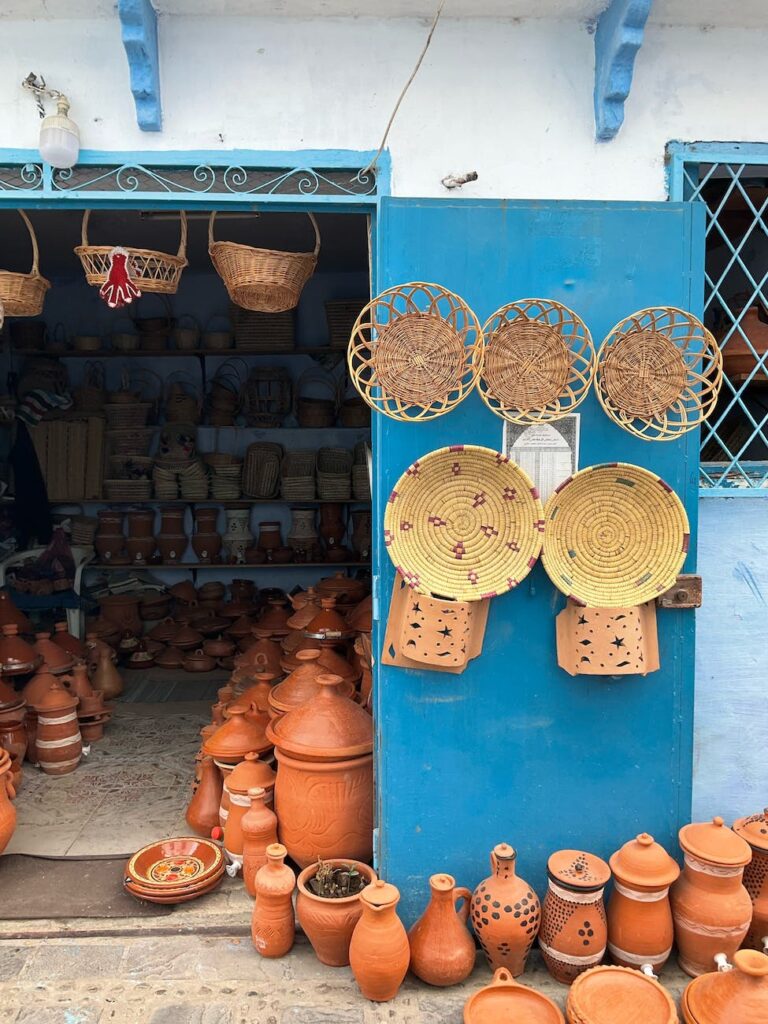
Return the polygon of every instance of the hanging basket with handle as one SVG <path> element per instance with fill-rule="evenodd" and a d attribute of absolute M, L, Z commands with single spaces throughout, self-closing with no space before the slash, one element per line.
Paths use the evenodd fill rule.
<path fill-rule="evenodd" d="M 226 286 L 229 296 L 233 302 L 245 309 L 257 312 L 274 313 L 283 312 L 296 307 L 305 284 L 315 271 L 320 247 L 320 234 L 315 216 L 307 213 L 315 232 L 314 251 L 297 253 L 257 248 L 233 242 L 214 240 L 214 226 L 216 214 L 213 210 L 209 220 L 209 251 L 214 267 Z"/>
<path fill-rule="evenodd" d="M 129 247 L 124 247 L 129 255 L 132 281 L 144 292 L 176 294 L 182 271 L 188 264 L 186 257 L 187 235 L 187 218 L 183 210 L 179 212 L 181 229 L 179 249 L 176 255 L 169 254 L 153 250 Z M 89 243 L 88 228 L 91 210 L 86 210 L 83 215 L 81 245 L 76 247 L 74 251 L 81 261 L 88 283 L 99 288 L 107 281 L 112 253 L 115 246 L 111 245 L 94 246 Z"/>
<path fill-rule="evenodd" d="M 6 317 L 19 316 L 37 316 L 42 312 L 45 294 L 50 287 L 50 282 L 39 273 L 39 252 L 35 231 L 26 213 L 22 210 L 17 210 L 27 228 L 31 240 L 33 257 L 30 273 L 23 273 L 0 270 L 0 306 Z"/>

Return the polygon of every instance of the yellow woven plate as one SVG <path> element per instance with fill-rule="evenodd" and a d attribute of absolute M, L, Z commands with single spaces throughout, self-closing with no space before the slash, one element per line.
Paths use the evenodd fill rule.
<path fill-rule="evenodd" d="M 566 595 L 581 604 L 593 607 L 632 607 L 653 599 L 673 585 L 685 559 L 690 540 L 688 519 L 684 507 L 675 492 L 659 477 L 640 467 L 622 463 L 609 463 L 588 467 L 566 480 L 548 500 L 545 511 L 545 537 L 542 562 L 553 583 Z"/>
<path fill-rule="evenodd" d="M 542 549 L 543 509 L 532 480 L 502 453 L 481 446 L 459 445 L 435 450 L 412 464 L 400 478 L 389 498 L 385 514 L 385 542 L 393 562 L 408 584 L 416 591 L 464 601 L 475 601 L 501 594 L 515 587 L 530 571 Z"/>

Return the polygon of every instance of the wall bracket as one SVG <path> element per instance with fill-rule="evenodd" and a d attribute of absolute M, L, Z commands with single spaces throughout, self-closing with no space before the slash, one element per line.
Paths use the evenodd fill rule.
<path fill-rule="evenodd" d="M 609 141 L 616 136 L 624 120 L 624 106 L 631 89 L 635 58 L 643 42 L 645 26 L 653 0 L 611 0 L 598 19 L 595 34 L 595 75 L 594 104 L 597 141 Z"/>
<path fill-rule="evenodd" d="M 144 131 L 160 131 L 162 126 L 157 15 L 150 0 L 118 0 L 118 12 L 121 24 L 122 38 L 129 64 L 131 88 L 135 102 L 138 126 Z"/>

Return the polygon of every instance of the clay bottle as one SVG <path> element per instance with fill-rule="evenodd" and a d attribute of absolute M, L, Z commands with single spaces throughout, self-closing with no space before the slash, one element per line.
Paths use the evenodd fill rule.
<path fill-rule="evenodd" d="M 397 914 L 396 908 L 401 896 L 397 888 L 381 879 L 377 879 L 363 889 L 359 897 L 362 915 L 354 930 L 350 945 L 350 967 L 362 994 L 370 1000 L 378 1002 L 388 1001 L 396 996 L 408 970 L 410 959 L 410 950 L 407 933 Z"/>
<path fill-rule="evenodd" d="M 425 912 L 408 933 L 410 948 L 410 969 L 418 977 L 429 984 L 437 986 L 448 986 L 460 983 L 468 977 L 475 965 L 475 945 L 467 928 L 471 893 L 469 889 L 456 887 L 454 878 L 446 874 L 435 874 L 429 880 L 431 898 Z M 461 909 L 457 911 L 456 903 L 463 900 Z"/>
<path fill-rule="evenodd" d="M 277 844 L 277 818 L 273 811 L 265 804 L 266 791 L 260 787 L 255 787 L 248 790 L 250 806 L 241 819 L 241 828 L 243 836 L 243 879 L 247 892 L 252 896 L 256 896 L 255 880 L 258 870 L 267 863 L 267 849 L 271 846 Z"/>
<path fill-rule="evenodd" d="M 188 825 L 196 834 L 206 837 L 210 837 L 212 829 L 219 824 L 219 808 L 221 800 L 222 786 L 222 777 L 212 758 L 208 756 L 203 756 L 200 766 L 200 777 L 197 787 L 187 808 L 185 817 Z"/>
<path fill-rule="evenodd" d="M 101 692 L 106 700 L 116 699 L 123 693 L 123 681 L 112 660 L 112 653 L 106 644 L 99 649 L 98 661 L 92 679 L 93 688 Z"/>
<path fill-rule="evenodd" d="M 255 883 L 256 898 L 253 911 L 251 932 L 253 944 L 261 956 L 278 959 L 288 953 L 293 945 L 295 937 L 295 923 L 292 896 L 295 885 L 295 874 L 284 862 L 287 852 L 284 846 L 276 843 L 269 846 L 266 851 L 267 861 L 256 874 Z"/>
<path fill-rule="evenodd" d="M 472 924 L 477 938 L 493 971 L 504 966 L 515 978 L 523 973 L 527 957 L 538 932 L 541 915 L 540 902 L 534 890 L 515 873 L 516 851 L 508 844 L 502 843 L 493 848 L 490 859 L 493 873 L 479 884 L 473 894 L 471 909 Z"/>

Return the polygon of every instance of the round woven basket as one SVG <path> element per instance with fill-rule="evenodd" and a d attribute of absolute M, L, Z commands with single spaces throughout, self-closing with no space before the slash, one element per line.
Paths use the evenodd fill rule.
<path fill-rule="evenodd" d="M 141 248 L 125 247 L 129 255 L 132 281 L 144 292 L 176 294 L 182 272 L 188 263 L 186 256 L 187 234 L 187 220 L 185 212 L 179 211 L 181 229 L 179 250 L 176 255 Z M 75 254 L 80 258 L 88 284 L 100 287 L 106 282 L 110 267 L 110 258 L 114 245 L 93 246 L 89 243 L 88 228 L 91 210 L 86 210 L 83 215 L 81 238 L 81 245 L 74 249 Z"/>
<path fill-rule="evenodd" d="M 623 463 L 609 463 L 588 467 L 564 481 L 548 500 L 545 511 L 545 534 L 542 561 L 551 580 L 563 593 L 578 603 L 593 607 L 632 607 L 654 599 L 673 585 L 686 557 L 690 539 L 688 519 L 680 499 L 662 479 L 641 467 Z"/>
<path fill-rule="evenodd" d="M 722 382 L 722 354 L 713 336 L 696 317 L 686 311 L 673 307 L 651 307 L 632 314 L 616 325 L 607 335 L 600 348 L 597 359 L 596 391 L 603 409 L 616 424 L 636 436 L 649 441 L 670 441 L 700 425 L 714 410 Z"/>
<path fill-rule="evenodd" d="M 530 298 L 509 303 L 492 314 L 483 327 L 484 345 L 483 367 L 478 386 L 483 401 L 498 416 L 516 423 L 531 424 L 557 420 L 574 410 L 585 398 L 595 373 L 596 359 L 590 331 L 578 315 L 560 303 L 550 299 Z"/>
<path fill-rule="evenodd" d="M 471 445 L 459 445 L 435 450 L 411 465 L 399 480 L 389 497 L 385 514 L 385 543 L 392 561 L 409 586 L 418 592 L 466 601 L 479 600 L 500 594 L 517 586 L 535 564 L 542 546 L 543 508 L 531 479 L 503 454 L 488 448 Z"/>
<path fill-rule="evenodd" d="M 39 273 L 39 252 L 35 231 L 26 213 L 22 210 L 17 210 L 27 228 L 32 246 L 32 265 L 29 273 L 23 273 L 7 271 L 0 271 L 0 327 L 2 324 L 3 314 L 8 317 L 17 316 L 38 316 L 42 311 L 46 292 L 50 287 L 50 282 Z"/>
<path fill-rule="evenodd" d="M 482 333 L 476 316 L 460 297 L 438 285 L 424 282 L 410 282 L 383 292 L 365 306 L 354 325 L 348 348 L 348 366 L 352 383 L 369 406 L 392 418 L 402 420 L 426 420 L 445 414 L 461 402 L 473 389 L 482 366 Z"/>

